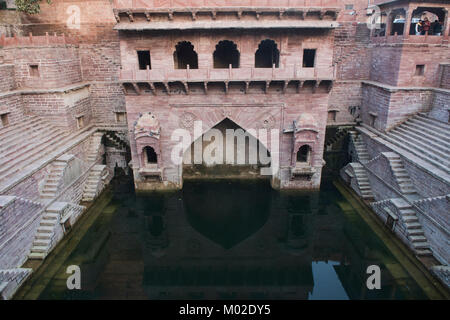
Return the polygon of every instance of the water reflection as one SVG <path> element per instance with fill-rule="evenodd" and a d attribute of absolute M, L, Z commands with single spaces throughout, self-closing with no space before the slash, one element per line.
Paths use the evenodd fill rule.
<path fill-rule="evenodd" d="M 45 290 L 40 298 L 149 299 L 361 299 L 382 298 L 391 299 L 424 298 L 423 293 L 402 266 L 393 257 L 365 223 L 332 185 L 324 185 L 320 192 L 276 192 L 264 181 L 220 181 L 185 182 L 183 191 L 167 194 L 150 194 L 138 196 L 122 191 L 116 193 L 116 198 L 88 231 L 78 247 L 64 265 L 68 265 L 77 260 L 83 260 L 82 270 L 90 274 L 89 282 L 82 292 L 67 292 L 58 277 L 63 277 L 64 267 Z M 382 267 L 382 289 L 375 292 L 366 288 L 366 267 L 372 263 Z"/>

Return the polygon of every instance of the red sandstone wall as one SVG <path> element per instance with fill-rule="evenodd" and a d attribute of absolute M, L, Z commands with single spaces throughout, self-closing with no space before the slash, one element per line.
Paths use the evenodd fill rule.
<path fill-rule="evenodd" d="M 336 81 L 330 94 L 329 103 L 329 110 L 340 110 L 337 113 L 335 122 L 328 122 L 329 125 L 338 124 L 346 124 L 354 122 L 354 118 L 349 111 L 349 107 L 354 107 L 361 106 L 362 93 L 361 84 L 360 82 L 354 82 Z"/>
<path fill-rule="evenodd" d="M 72 46 L 47 46 L 49 47 L 17 48 L 9 48 L 4 50 L 5 59 L 14 63 L 15 69 L 15 76 L 18 87 L 37 88 L 56 88 L 65 86 L 82 81 L 79 63 L 78 49 Z M 30 65 L 38 65 L 39 73 L 39 77 L 33 77 L 30 72 Z"/>
<path fill-rule="evenodd" d="M 438 86 L 445 89 L 450 89 L 450 63 L 446 64 L 440 64 L 439 68 L 438 77 Z"/>
<path fill-rule="evenodd" d="M 84 125 L 86 126 L 91 122 L 92 118 L 90 95 L 88 88 L 84 88 L 66 93 L 52 93 L 30 94 L 24 94 L 23 97 L 24 108 L 26 113 L 40 116 L 45 118 L 57 126 L 61 126 L 73 130 L 78 130 L 76 117 L 83 115 L 84 117 Z"/>
<path fill-rule="evenodd" d="M 4 96 L 0 94 L 0 114 L 8 113 L 8 120 L 10 125 L 16 124 L 20 122 L 23 118 L 23 108 L 21 96 L 17 94 L 6 95 Z"/>
<path fill-rule="evenodd" d="M 16 83 L 14 75 L 14 65 L 10 64 L 3 64 L 5 65 L 0 64 L 0 92 L 8 91 L 10 90 L 14 90 L 16 87 Z"/>
<path fill-rule="evenodd" d="M 371 56 L 372 58 L 371 63 L 370 76 L 370 80 L 376 81 L 395 86 L 397 82 L 398 78 L 399 68 L 401 61 L 401 47 L 392 47 L 375 47 L 371 49 Z"/>

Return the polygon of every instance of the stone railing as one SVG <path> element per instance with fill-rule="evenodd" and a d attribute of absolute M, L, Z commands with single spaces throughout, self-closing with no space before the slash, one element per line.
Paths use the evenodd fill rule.
<path fill-rule="evenodd" d="M 172 69 L 174 70 L 162 69 L 132 70 L 120 70 L 120 80 L 124 82 L 127 81 L 133 82 L 140 81 L 151 81 L 163 82 L 170 81 L 253 81 L 298 79 L 313 80 L 331 80 L 335 78 L 335 71 L 334 67 L 324 68 L 303 68 L 300 66 L 292 66 L 289 68 L 239 68 L 217 69 L 212 68 L 200 69 Z"/>
<path fill-rule="evenodd" d="M 371 36 L 370 40 L 372 44 L 428 44 L 445 45 L 449 45 L 449 35 L 443 35 L 439 36 L 435 35 L 390 35 L 388 36 Z"/>
<path fill-rule="evenodd" d="M 114 0 L 114 8 L 170 8 L 189 7 L 193 8 L 210 7 L 255 7 L 253 6 L 262 7 L 336 7 L 340 6 L 337 0 L 278 0 L 269 2 L 264 0 L 187 0 L 169 0 L 165 1 L 157 0 Z"/>
<path fill-rule="evenodd" d="M 52 45 L 63 44 L 61 45 L 70 44 L 77 44 L 79 40 L 75 37 L 71 36 L 67 36 L 64 34 L 58 36 L 55 32 L 53 35 L 49 35 L 47 32 L 45 36 L 33 36 L 31 32 L 28 36 L 19 36 L 15 35 L 12 37 L 6 37 L 5 34 L 0 35 L 0 47 L 7 47 L 30 46 L 39 46 Z"/>

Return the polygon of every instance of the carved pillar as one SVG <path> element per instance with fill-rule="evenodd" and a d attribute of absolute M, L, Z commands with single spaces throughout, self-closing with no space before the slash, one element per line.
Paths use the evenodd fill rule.
<path fill-rule="evenodd" d="M 391 18 L 392 11 L 388 11 L 387 14 L 386 24 L 386 28 L 385 35 L 386 37 L 390 35 L 392 28 L 392 16 Z"/>
<path fill-rule="evenodd" d="M 407 38 L 409 35 L 412 18 L 412 16 L 414 9 L 412 8 L 408 8 L 410 9 L 405 9 L 405 23 L 403 32 L 404 38 Z"/>

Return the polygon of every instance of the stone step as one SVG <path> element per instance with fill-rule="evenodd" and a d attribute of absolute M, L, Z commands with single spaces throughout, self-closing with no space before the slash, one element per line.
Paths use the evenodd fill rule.
<path fill-rule="evenodd" d="M 46 226 L 39 226 L 37 230 L 39 234 L 40 233 L 53 233 L 54 229 L 54 227 Z"/>
<path fill-rule="evenodd" d="M 49 248 L 46 246 L 33 246 L 31 249 L 32 254 L 34 252 L 36 252 L 47 253 Z"/>
<path fill-rule="evenodd" d="M 55 129 L 45 122 L 42 122 L 37 125 L 33 127 L 28 128 L 8 137 L 2 137 L 2 148 L 0 148 L 0 155 L 6 151 L 11 150 L 15 150 L 19 147 L 23 147 L 23 146 L 36 141 L 36 139 L 54 131 Z"/>
<path fill-rule="evenodd" d="M 36 139 L 29 141 L 24 137 L 22 141 L 22 144 L 15 148 L 11 148 L 6 150 L 5 152 L 1 152 L 0 155 L 5 158 L 0 163 L 0 165 L 3 165 L 12 159 L 19 157 L 25 154 L 30 154 L 28 153 L 41 145 L 49 142 L 56 138 L 65 133 L 64 131 L 58 130 L 60 131 L 55 131 L 48 135 L 40 136 Z M 19 136 L 17 139 L 21 139 Z"/>
<path fill-rule="evenodd" d="M 6 139 L 12 137 L 16 137 L 25 128 L 31 128 L 39 124 L 43 123 L 42 119 L 39 118 L 35 116 L 34 116 L 27 120 L 20 122 L 22 123 L 17 123 L 13 125 L 8 126 L 4 128 L 0 128 L 0 137 Z"/>
<path fill-rule="evenodd" d="M 52 141 L 36 146 L 31 147 L 31 151 L 13 159 L 9 159 L 5 163 L 7 164 L 2 165 L 0 171 L 0 179 L 9 175 L 3 175 L 7 172 L 13 171 L 14 173 L 20 170 L 20 167 L 22 167 L 26 164 L 28 164 L 42 157 L 46 153 L 49 151 L 45 150 L 49 148 L 53 149 L 57 146 L 61 145 L 68 135 L 67 134 L 61 137 L 54 137 L 53 138 Z M 58 140 L 58 143 L 55 143 L 53 140 Z"/>
<path fill-rule="evenodd" d="M 414 210 L 410 209 L 401 209 L 400 212 L 401 214 L 406 216 L 409 215 L 416 215 L 416 212 Z"/>
<path fill-rule="evenodd" d="M 419 229 L 407 229 L 408 236 L 417 236 L 424 235 L 424 232 L 422 228 L 417 228 Z"/>
<path fill-rule="evenodd" d="M 388 145 L 392 144 L 391 149 L 392 147 L 400 149 L 398 152 L 406 152 L 418 158 L 423 161 L 427 162 L 427 165 L 431 164 L 440 170 L 447 174 L 450 173 L 449 168 L 441 163 L 430 158 L 422 152 L 420 152 L 415 149 L 409 148 L 397 140 L 391 137 L 364 124 L 362 126 L 362 131 L 366 131 L 372 133 L 376 133 L 379 137 L 376 139 L 381 139 L 385 141 Z M 420 165 L 423 167 L 425 165 Z"/>
<path fill-rule="evenodd" d="M 31 252 L 28 256 L 29 259 L 34 260 L 44 260 L 46 256 L 46 254 L 41 252 Z"/>
<path fill-rule="evenodd" d="M 422 235 L 410 235 L 409 238 L 412 242 L 426 242 L 427 239 Z"/>
<path fill-rule="evenodd" d="M 58 148 L 69 142 L 74 137 L 68 134 L 67 134 L 58 139 L 57 142 L 55 141 L 42 145 L 34 149 L 32 153 L 26 154 L 8 163 L 6 167 L 0 169 L 0 180 L 6 178 L 15 174 L 23 168 L 30 164 L 47 155 L 57 148 Z"/>
<path fill-rule="evenodd" d="M 430 247 L 429 243 L 425 241 L 421 242 L 413 242 L 412 244 L 415 249 L 425 249 Z"/>
<path fill-rule="evenodd" d="M 429 124 L 431 126 L 435 127 L 439 127 L 447 131 L 447 132 L 450 131 L 450 125 L 447 123 L 430 118 L 425 114 L 418 113 L 413 119 L 416 120 L 420 121 L 420 122 Z"/>
<path fill-rule="evenodd" d="M 406 134 L 422 142 L 430 145 L 434 148 L 440 149 L 443 152 L 447 152 L 450 147 L 450 143 L 445 142 L 444 140 L 439 138 L 435 136 L 432 136 L 428 133 L 423 131 L 421 132 L 417 129 L 414 127 L 409 127 L 411 126 L 405 127 L 401 126 L 393 130 L 393 132 L 398 131 L 404 134 Z"/>
<path fill-rule="evenodd" d="M 50 233 L 36 233 L 35 238 L 36 239 L 40 239 L 44 240 L 48 239 L 51 240 L 52 234 Z"/>
<path fill-rule="evenodd" d="M 54 213 L 46 212 L 44 216 L 43 215 L 42 219 L 47 220 L 51 220 L 58 219 L 59 215 L 58 213 Z"/>
<path fill-rule="evenodd" d="M 401 125 L 401 127 L 409 132 L 413 132 L 417 134 L 425 137 L 433 141 L 437 144 L 441 144 L 444 146 L 448 147 L 449 141 L 449 136 L 447 132 L 434 128 L 432 128 L 425 126 L 421 123 L 416 122 L 408 121 Z"/>
<path fill-rule="evenodd" d="M 436 158 L 433 159 L 440 161 L 440 160 L 445 161 L 442 163 L 448 163 L 448 157 L 446 153 L 436 148 L 433 148 L 431 144 L 426 144 L 420 141 L 412 139 L 412 138 L 402 133 L 398 132 L 391 132 L 390 135 L 394 137 L 402 139 L 402 141 L 410 147 L 418 150 L 422 150 L 423 152 L 427 152 L 431 154 Z"/>
<path fill-rule="evenodd" d="M 51 243 L 51 239 L 35 239 L 33 243 L 33 246 L 36 246 L 49 247 Z"/>
<path fill-rule="evenodd" d="M 44 220 L 45 219 L 41 220 L 40 225 L 41 226 L 45 226 L 54 227 L 56 225 L 57 221 L 58 220 L 53 219 L 53 220 L 48 219 Z"/>
<path fill-rule="evenodd" d="M 406 222 L 405 225 L 407 229 L 417 229 L 422 228 L 421 224 L 417 222 Z"/>
<path fill-rule="evenodd" d="M 405 223 L 412 223 L 417 222 L 419 221 L 417 217 L 418 216 L 406 216 L 402 217 L 403 221 L 405 221 Z"/>
<path fill-rule="evenodd" d="M 432 256 L 433 254 L 431 250 L 427 249 L 415 249 L 417 255 L 422 256 Z"/>

